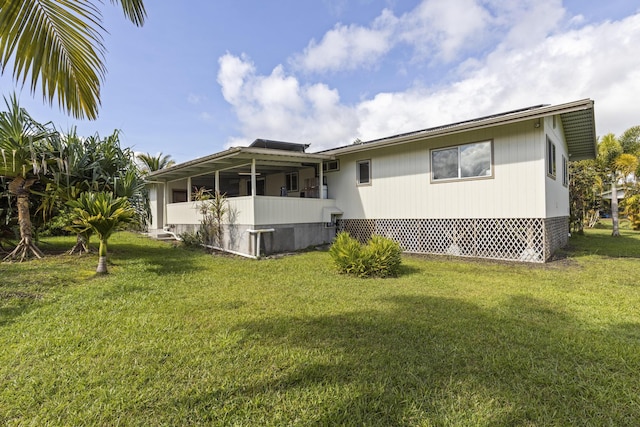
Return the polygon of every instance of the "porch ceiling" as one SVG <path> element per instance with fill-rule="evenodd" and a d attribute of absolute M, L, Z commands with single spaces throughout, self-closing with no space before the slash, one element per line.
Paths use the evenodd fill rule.
<path fill-rule="evenodd" d="M 325 154 L 313 154 L 271 149 L 248 147 L 236 147 L 217 153 L 173 166 L 169 168 L 151 173 L 146 177 L 150 181 L 171 181 L 184 178 L 214 173 L 216 171 L 222 172 L 232 170 L 238 173 L 250 173 L 252 160 L 256 159 L 256 172 L 263 174 L 291 171 L 312 164 L 320 164 L 324 161 L 334 159 L 334 156 Z"/>

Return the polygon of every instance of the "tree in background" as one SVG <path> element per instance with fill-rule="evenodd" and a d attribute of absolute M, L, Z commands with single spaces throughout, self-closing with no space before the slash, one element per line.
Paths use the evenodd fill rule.
<path fill-rule="evenodd" d="M 13 79 L 24 85 L 30 75 L 30 88 L 33 95 L 40 82 L 43 98 L 51 104 L 57 98 L 59 107 L 78 118 L 96 119 L 100 102 L 100 87 L 105 75 L 103 35 L 106 31 L 102 26 L 101 1 L 72 0 L 0 0 L 0 60 L 3 74 L 8 63 L 13 62 Z M 126 17 L 137 26 L 143 26 L 146 15 L 143 0 L 111 0 L 111 4 L 120 4 Z"/>
<path fill-rule="evenodd" d="M 91 234 L 91 230 L 81 230 L 70 224 L 68 201 L 77 199 L 82 192 L 99 190 L 99 182 L 94 181 L 95 158 L 97 154 L 97 147 L 99 142 L 96 137 L 83 138 L 77 135 L 75 127 L 71 131 L 61 134 L 57 140 L 50 154 L 53 160 L 50 167 L 47 185 L 42 197 L 39 209 L 50 229 L 60 228 L 62 230 L 76 232 L 77 237 L 75 246 L 70 250 L 69 254 L 89 252 L 88 242 Z"/>
<path fill-rule="evenodd" d="M 104 138 L 96 134 L 86 138 L 79 137 L 74 129 L 67 134 L 63 134 L 55 151 L 54 161 L 51 166 L 50 179 L 41 208 L 50 217 L 56 217 L 64 230 L 77 232 L 76 244 L 69 253 L 83 253 L 89 251 L 88 242 L 92 229 L 82 229 L 73 224 L 68 216 L 69 201 L 76 200 L 82 192 L 112 192 L 117 197 L 126 197 L 136 213 L 135 217 L 140 229 L 144 227 L 149 216 L 149 205 L 143 178 L 136 166 L 132 150 L 121 147 L 118 130 Z"/>
<path fill-rule="evenodd" d="M 612 236 L 619 236 L 619 209 L 618 194 L 619 186 L 622 185 L 627 191 L 629 178 L 635 182 L 639 166 L 638 156 L 640 155 L 640 127 L 636 126 L 627 130 L 620 139 L 617 139 L 614 134 L 610 133 L 601 138 L 598 145 L 598 152 L 596 163 L 603 179 L 603 182 L 610 186 L 611 194 L 611 213 L 613 229 Z"/>
<path fill-rule="evenodd" d="M 612 234 L 615 237 L 620 236 L 619 227 L 618 189 L 618 183 L 622 178 L 621 173 L 616 166 L 616 161 L 619 156 L 623 154 L 623 150 L 622 146 L 613 133 L 609 133 L 602 137 L 598 145 L 598 154 L 597 159 L 598 165 L 606 183 L 610 186 L 611 194 L 611 213 L 613 229 Z"/>
<path fill-rule="evenodd" d="M 0 176 L 8 180 L 7 189 L 10 194 L 16 196 L 20 241 L 13 251 L 6 256 L 4 260 L 24 260 L 31 254 L 40 259 L 43 255 L 34 242 L 29 199 L 31 188 L 47 171 L 47 154 L 51 140 L 56 138 L 57 134 L 52 127 L 38 123 L 28 114 L 26 110 L 20 107 L 15 94 L 9 100 L 5 99 L 7 110 L 0 113 Z"/>
<path fill-rule="evenodd" d="M 635 126 L 626 130 L 621 136 L 619 140 L 624 152 L 628 153 L 626 160 L 621 159 L 618 163 L 627 173 L 627 175 L 632 179 L 625 182 L 625 207 L 624 212 L 628 217 L 634 230 L 640 230 L 640 182 L 637 181 L 640 176 L 640 126 Z M 634 158 L 628 157 L 629 154 L 636 157 Z"/>
<path fill-rule="evenodd" d="M 640 157 L 640 126 L 635 126 L 628 129 L 620 136 L 619 141 L 623 149 L 623 152 L 633 154 Z"/>
<path fill-rule="evenodd" d="M 86 192 L 79 195 L 77 200 L 70 201 L 69 205 L 73 210 L 72 215 L 75 226 L 80 230 L 84 229 L 89 230 L 96 234 L 100 242 L 99 251 L 99 260 L 96 272 L 100 274 L 107 274 L 107 244 L 110 237 L 119 227 L 132 221 L 136 213 L 126 197 L 114 197 L 112 192 Z"/>
<path fill-rule="evenodd" d="M 593 227 L 599 218 L 599 210 L 601 202 L 602 185 L 602 181 L 598 173 L 595 160 L 583 160 L 581 161 L 570 162 L 569 166 L 570 178 L 569 186 L 570 200 L 570 220 L 572 232 L 582 234 L 585 226 L 589 227 Z"/>
<path fill-rule="evenodd" d="M 163 153 L 159 153 L 158 155 L 154 156 L 148 153 L 139 153 L 136 157 L 141 164 L 141 170 L 143 174 L 147 174 L 153 172 L 167 168 L 175 165 L 175 161 L 171 159 L 171 155 L 163 155 Z"/>

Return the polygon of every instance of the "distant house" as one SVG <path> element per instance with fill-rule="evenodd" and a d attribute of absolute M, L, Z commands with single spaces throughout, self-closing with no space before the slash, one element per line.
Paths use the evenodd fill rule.
<path fill-rule="evenodd" d="M 595 158 L 596 148 L 593 101 L 587 99 L 559 105 L 541 105 L 308 154 L 308 145 L 258 139 L 251 146 L 233 148 L 149 174 L 153 215 L 151 228 L 160 229 L 167 227 L 177 234 L 197 227 L 201 220 L 197 202 L 192 201 L 195 189 L 204 188 L 226 193 L 232 215 L 226 220 L 222 249 L 248 256 L 295 250 L 330 242 L 340 229 L 361 240 L 377 233 L 394 239 L 408 252 L 539 262 L 547 261 L 556 250 L 566 244 L 569 228 L 568 161 Z"/>

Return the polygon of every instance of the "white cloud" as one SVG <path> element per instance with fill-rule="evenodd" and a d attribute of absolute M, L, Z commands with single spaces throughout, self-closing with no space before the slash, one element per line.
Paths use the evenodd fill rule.
<path fill-rule="evenodd" d="M 450 10 L 441 10 L 428 0 L 414 15 L 398 18 L 405 23 L 413 19 L 416 23 L 402 34 L 408 44 L 413 39 L 417 50 L 430 49 L 444 60 L 454 58 L 470 38 L 475 40 L 495 38 L 495 27 L 503 37 L 489 49 L 480 47 L 470 59 L 454 61 L 446 83 L 420 81 L 403 91 L 376 94 L 353 105 L 342 104 L 338 90 L 325 83 L 305 83 L 279 65 L 268 75 L 259 75 L 248 57 L 228 54 L 220 58 L 219 82 L 226 100 L 234 107 L 242 130 L 241 142 L 261 137 L 312 143 L 311 151 L 347 144 L 356 139 L 369 140 L 542 103 L 561 103 L 588 97 L 596 100 L 596 118 L 599 134 L 613 132 L 617 134 L 640 122 L 635 106 L 640 95 L 640 56 L 636 53 L 640 42 L 640 13 L 619 21 L 580 26 L 581 20 L 566 15 L 559 0 L 543 0 L 507 5 L 497 0 L 470 2 L 463 0 L 455 3 L 456 7 L 484 7 L 479 24 L 468 31 L 446 29 Z M 417 46 L 420 16 L 441 16 L 441 31 L 445 36 L 435 35 L 422 47 Z M 339 27 L 344 29 L 345 46 L 360 46 L 350 37 L 359 37 L 348 27 Z M 335 67 L 345 61 L 336 54 Z"/>
<path fill-rule="evenodd" d="M 482 61 L 463 64 L 463 77 L 453 84 L 435 89 L 416 87 L 401 93 L 380 94 L 358 106 L 358 116 L 360 120 L 359 137 L 365 140 L 476 117 L 542 103 L 560 103 L 589 97 L 596 101 L 596 117 L 599 133 L 620 133 L 640 120 L 634 108 L 640 95 L 640 58 L 637 54 L 637 48 L 640 44 L 640 13 L 619 22 L 607 22 L 547 37 L 528 49 L 512 46 L 510 39 L 501 44 Z"/>
<path fill-rule="evenodd" d="M 197 105 L 207 100 L 207 96 L 190 93 L 187 98 L 188 103 L 193 105 Z"/>
<path fill-rule="evenodd" d="M 455 59 L 461 52 L 482 44 L 486 34 L 486 29 L 491 23 L 491 14 L 475 0 L 457 0 L 444 2 L 439 0 L 428 0 L 423 2 L 412 11 L 402 16 L 398 21 L 398 42 L 401 41 L 414 47 L 417 57 L 422 59 L 434 57 L 445 62 Z"/>
<path fill-rule="evenodd" d="M 342 70 L 353 70 L 365 66 L 370 66 L 376 63 L 378 59 L 388 52 L 391 47 L 391 38 L 396 19 L 391 12 L 385 10 L 374 22 L 370 29 L 355 25 L 346 26 L 338 23 L 334 28 L 326 33 L 320 42 L 311 41 L 302 54 L 297 55 L 290 61 L 295 68 L 315 72 L 328 72 Z"/>
<path fill-rule="evenodd" d="M 227 146 L 249 143 L 257 138 L 265 138 L 309 143 L 313 144 L 313 149 L 318 150 L 340 144 L 356 131 L 355 111 L 341 104 L 338 92 L 323 84 L 301 85 L 295 77 L 286 74 L 282 66 L 278 66 L 267 76 L 258 75 L 253 65 L 246 56 L 236 57 L 228 54 L 219 60 L 220 67 L 218 77 L 225 99 L 232 105 L 242 127 L 243 137 L 235 137 L 227 143 Z"/>
<path fill-rule="evenodd" d="M 214 116 L 207 112 L 201 112 L 198 116 L 198 117 L 201 121 L 208 122 L 214 122 Z"/>

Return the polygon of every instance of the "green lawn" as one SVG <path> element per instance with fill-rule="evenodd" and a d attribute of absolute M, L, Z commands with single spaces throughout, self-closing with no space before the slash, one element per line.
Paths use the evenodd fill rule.
<path fill-rule="evenodd" d="M 353 279 L 333 271 L 327 252 L 318 251 L 258 261 L 228 256 L 214 256 L 161 243 L 128 233 L 117 234 L 110 240 L 110 275 L 95 277 L 96 256 L 53 255 L 42 261 L 14 264 L 0 263 L 0 425 L 244 425 L 248 426 L 279 425 L 563 426 L 638 425 L 640 418 L 640 233 L 623 230 L 623 238 L 613 239 L 605 228 L 572 238 L 564 259 L 543 265 L 404 256 L 402 277 L 394 279 Z M 45 252 L 59 253 L 72 245 L 74 238 L 49 238 L 40 243 Z"/>

